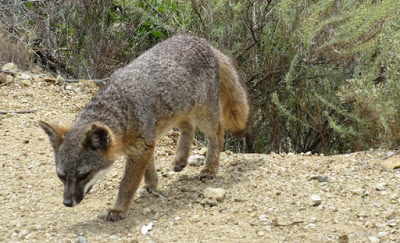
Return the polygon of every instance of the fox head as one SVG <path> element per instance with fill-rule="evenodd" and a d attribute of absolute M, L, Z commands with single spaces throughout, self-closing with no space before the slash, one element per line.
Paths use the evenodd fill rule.
<path fill-rule="evenodd" d="M 63 198 L 63 204 L 68 207 L 73 207 L 80 203 L 84 197 L 98 180 L 107 173 L 115 158 L 113 158 L 116 143 L 112 130 L 103 124 L 94 123 L 83 129 L 74 128 L 72 129 L 55 125 L 51 125 L 43 121 L 39 121 L 40 126 L 48 136 L 55 153 L 55 162 L 57 175 L 64 185 Z"/>

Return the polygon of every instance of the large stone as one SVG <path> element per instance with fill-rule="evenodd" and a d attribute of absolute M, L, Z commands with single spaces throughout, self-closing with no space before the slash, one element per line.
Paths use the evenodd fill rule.
<path fill-rule="evenodd" d="M 322 200 L 320 196 L 318 195 L 312 195 L 311 198 L 311 202 L 310 202 L 312 206 L 317 206 L 321 204 L 322 202 Z"/>
<path fill-rule="evenodd" d="M 203 196 L 206 198 L 216 199 L 218 201 L 223 201 L 225 197 L 225 190 L 222 188 L 215 188 L 207 187 L 209 188 L 205 188 L 203 192 Z"/>
<path fill-rule="evenodd" d="M 25 80 L 31 80 L 31 76 L 25 73 L 19 73 L 17 76 L 18 79 Z"/>
<path fill-rule="evenodd" d="M 16 72 L 18 69 L 17 65 L 13 63 L 7 63 L 8 64 L 4 64 L 2 67 L 2 70 L 5 71 Z"/>

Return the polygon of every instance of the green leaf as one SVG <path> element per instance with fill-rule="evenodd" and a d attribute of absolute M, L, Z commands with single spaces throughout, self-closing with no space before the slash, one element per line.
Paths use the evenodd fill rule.
<path fill-rule="evenodd" d="M 31 8 L 33 6 L 33 2 L 28 2 L 25 4 L 27 8 Z"/>
<path fill-rule="evenodd" d="M 163 33 L 159 31 L 153 30 L 152 33 L 152 35 L 156 37 L 163 38 L 164 37 Z"/>

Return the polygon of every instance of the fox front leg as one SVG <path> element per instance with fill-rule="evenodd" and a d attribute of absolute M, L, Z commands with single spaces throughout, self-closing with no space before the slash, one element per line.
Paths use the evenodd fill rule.
<path fill-rule="evenodd" d="M 117 221 L 125 218 L 129 212 L 132 202 L 135 193 L 138 188 L 140 183 L 153 155 L 154 147 L 141 150 L 134 149 L 135 151 L 126 153 L 127 157 L 124 175 L 121 181 L 117 200 L 113 207 L 109 209 L 105 212 L 105 219 L 108 221 Z"/>

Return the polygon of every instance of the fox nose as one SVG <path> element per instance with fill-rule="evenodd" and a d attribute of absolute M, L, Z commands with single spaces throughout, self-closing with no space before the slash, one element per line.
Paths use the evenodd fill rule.
<path fill-rule="evenodd" d="M 63 202 L 64 205 L 68 207 L 72 207 L 73 205 L 73 201 L 69 199 L 64 199 Z"/>

